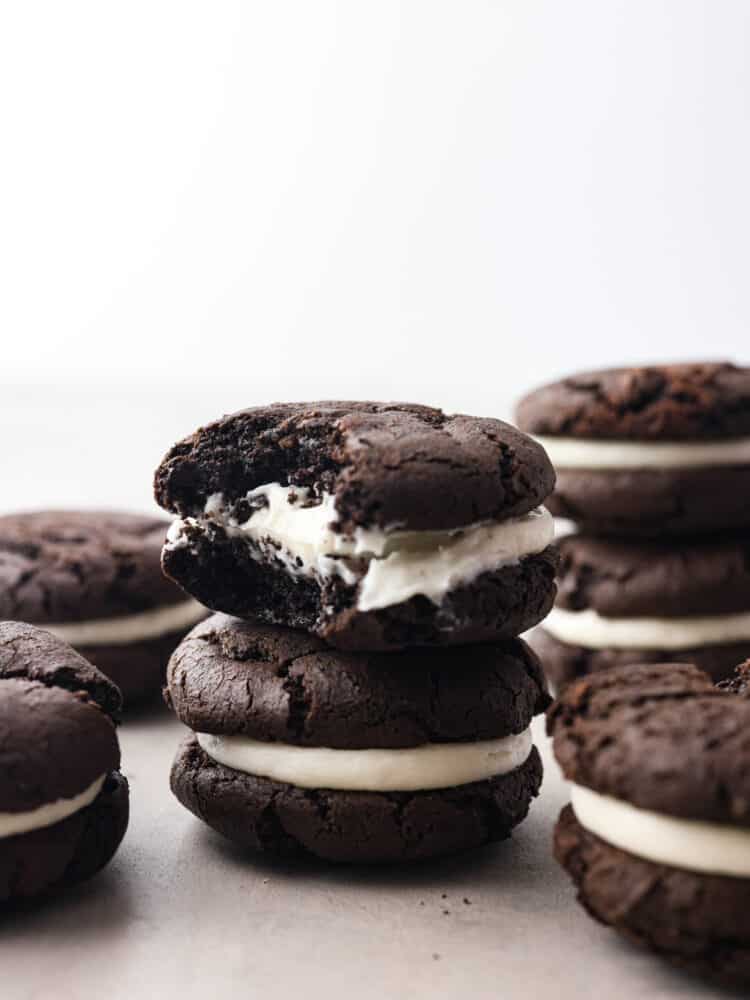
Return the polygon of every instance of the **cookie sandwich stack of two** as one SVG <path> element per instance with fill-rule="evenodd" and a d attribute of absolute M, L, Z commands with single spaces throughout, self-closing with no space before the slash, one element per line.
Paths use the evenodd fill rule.
<path fill-rule="evenodd" d="M 166 699 L 192 732 L 179 750 L 170 780 L 176 798 L 206 823 L 238 843 L 271 853 L 312 855 L 333 861 L 385 862 L 439 856 L 506 837 L 525 816 L 542 780 L 541 762 L 530 736 L 530 722 L 549 702 L 540 662 L 517 636 L 542 619 L 554 602 L 556 557 L 551 517 L 541 505 L 553 487 L 554 473 L 542 448 L 507 424 L 408 404 L 326 402 L 258 407 L 223 418 L 172 447 L 155 474 L 155 494 L 160 505 L 176 516 L 162 555 L 165 573 L 217 614 L 193 630 L 170 659 Z"/>
<path fill-rule="evenodd" d="M 676 660 L 694 663 L 717 681 L 726 678 L 750 650 L 750 370 L 725 362 L 617 369 L 577 375 L 534 391 L 517 406 L 517 423 L 544 445 L 557 471 L 557 487 L 549 502 L 551 512 L 575 522 L 578 532 L 562 539 L 558 603 L 533 640 L 550 678 L 560 687 L 577 677 L 620 665 Z"/>

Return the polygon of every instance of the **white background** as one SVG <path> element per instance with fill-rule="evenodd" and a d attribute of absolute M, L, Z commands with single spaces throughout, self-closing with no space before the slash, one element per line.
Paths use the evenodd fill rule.
<path fill-rule="evenodd" d="M 2 425 L 7 438 L 23 431 L 22 455 L 4 470 L 4 505 L 121 502 L 148 505 L 150 470 L 171 441 L 225 411 L 278 398 L 363 397 L 412 399 L 485 414 L 505 415 L 513 398 L 533 385 L 579 367 L 685 357 L 749 357 L 750 4 L 743 0 L 550 0 L 219 2 L 23 2 L 0 6 L 0 306 Z"/>
<path fill-rule="evenodd" d="M 171 442 L 220 413 L 273 399 L 336 396 L 415 399 L 469 412 L 505 415 L 514 398 L 537 383 L 582 367 L 708 355 L 750 361 L 748 259 L 750 151 L 749 0 L 371 0 L 147 2 L 0 0 L 0 508 L 77 505 L 149 507 L 151 472 Z M 167 795 L 166 774 L 181 729 L 175 721 L 147 716 L 120 729 L 133 806 L 132 828 L 111 867 L 88 885 L 43 908 L 12 916 L 0 937 L 3 999 L 177 997 L 273 996 L 446 997 L 676 998 L 716 996 L 595 925 L 574 902 L 570 882 L 550 856 L 551 826 L 567 794 L 548 756 L 545 793 L 511 843 L 468 857 L 394 873 L 326 870 L 313 873 L 253 862 L 222 844 Z"/>

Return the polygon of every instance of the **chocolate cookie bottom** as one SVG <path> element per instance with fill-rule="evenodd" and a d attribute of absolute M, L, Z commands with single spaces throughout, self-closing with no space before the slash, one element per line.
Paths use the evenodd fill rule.
<path fill-rule="evenodd" d="M 657 537 L 713 533 L 718 529 L 728 531 L 750 527 L 750 465 L 716 466 L 678 469 L 639 469 L 617 470 L 558 469 L 555 493 L 544 502 L 553 515 L 575 521 L 581 529 L 594 534 Z"/>
<path fill-rule="evenodd" d="M 480 574 L 474 581 L 451 589 L 438 604 L 421 595 L 398 604 L 365 612 L 357 610 L 357 588 L 335 577 L 322 582 L 309 576 L 292 576 L 279 562 L 257 562 L 244 541 L 230 538 L 221 530 L 212 528 L 207 531 L 187 529 L 187 544 L 163 550 L 163 570 L 201 603 L 217 611 L 265 623 L 304 629 L 317 635 L 336 648 L 352 650 L 395 650 L 416 646 L 436 646 L 495 641 L 515 637 L 541 621 L 550 610 L 556 594 L 555 580 L 558 558 L 554 546 L 496 570 Z"/>
<path fill-rule="evenodd" d="M 548 679 L 559 692 L 569 683 L 581 677 L 615 667 L 633 664 L 654 663 L 691 663 L 708 674 L 716 682 L 729 678 L 737 664 L 746 658 L 750 652 L 750 643 L 734 643 L 708 646 L 682 650 L 647 650 L 591 649 L 561 642 L 543 628 L 538 628 L 530 638 L 529 643 L 542 661 Z"/>
<path fill-rule="evenodd" d="M 578 899 L 591 915 L 637 944 L 692 972 L 729 985 L 750 985 L 750 911 L 747 904 L 750 880 L 695 873 L 650 862 L 613 847 L 581 827 L 571 806 L 562 811 L 555 830 L 554 847 L 556 859 L 569 873 L 578 890 Z"/>
<path fill-rule="evenodd" d="M 74 884 L 89 878 L 106 865 L 115 853 L 126 831 L 129 817 L 129 792 L 127 780 L 119 772 L 113 771 L 108 776 L 100 793 L 90 805 L 57 823 L 22 834 L 0 839 L 0 902 L 36 896 L 46 891 Z"/>
<path fill-rule="evenodd" d="M 521 767 L 498 778 L 435 791 L 387 793 L 303 789 L 230 769 L 214 761 L 201 748 L 193 735 L 181 745 L 171 771 L 171 789 L 180 802 L 200 819 L 237 844 L 278 856 L 314 856 L 333 862 L 383 863 L 415 860 L 446 855 L 507 838 L 526 815 L 531 801 L 538 793 L 542 778 L 542 762 L 535 747 Z"/>

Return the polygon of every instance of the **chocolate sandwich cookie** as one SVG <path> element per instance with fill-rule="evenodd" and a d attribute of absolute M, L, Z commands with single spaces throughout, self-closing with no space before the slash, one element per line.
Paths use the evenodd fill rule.
<path fill-rule="evenodd" d="M 557 487 L 547 506 L 553 513 L 599 533 L 663 536 L 750 527 L 750 369 L 722 362 L 625 368 L 575 375 L 532 392 L 517 407 L 517 420 L 521 429 L 534 435 L 545 447 L 557 471 Z"/>
<path fill-rule="evenodd" d="M 731 537 L 708 537 L 662 542 L 631 539 L 630 543 L 586 535 L 569 535 L 559 541 L 560 561 L 557 604 L 531 642 L 540 656 L 550 679 L 559 687 L 580 676 L 627 663 L 684 661 L 694 663 L 718 681 L 730 675 L 736 663 L 750 653 L 750 533 Z"/>
<path fill-rule="evenodd" d="M 124 835 L 128 821 L 128 784 L 119 771 L 120 753 L 113 718 L 120 710 L 121 695 L 115 686 L 68 645 L 46 631 L 18 622 L 0 622 L 0 903 L 38 895 L 48 890 L 82 881 L 101 869 L 112 858 Z"/>
<path fill-rule="evenodd" d="M 555 555 L 551 517 L 540 505 L 554 486 L 554 473 L 542 448 L 512 427 L 497 420 L 445 414 L 439 410 L 408 404 L 325 402 L 275 405 L 246 410 L 207 426 L 172 448 L 155 474 L 155 496 L 160 505 L 177 516 L 163 553 L 164 571 L 205 605 L 237 616 L 309 630 L 341 649 L 394 650 L 409 646 L 492 641 L 517 635 L 543 618 L 554 599 Z"/>
<path fill-rule="evenodd" d="M 621 667 L 571 683 L 547 714 L 548 732 L 553 737 L 555 757 L 572 785 L 571 802 L 562 812 L 555 831 L 555 855 L 577 885 L 579 899 L 591 915 L 633 941 L 692 971 L 731 984 L 750 984 L 750 733 L 750 699 L 713 687 L 709 677 L 690 664 Z"/>
<path fill-rule="evenodd" d="M 391 862 L 444 855 L 505 838 L 525 816 L 542 780 L 541 760 L 529 733 L 531 718 L 550 703 L 540 665 L 531 650 L 520 640 L 476 646 L 385 654 L 335 651 L 313 636 L 273 626 L 254 625 L 218 614 L 195 628 L 173 655 L 168 668 L 166 698 L 180 720 L 194 731 L 182 746 L 172 767 L 171 786 L 176 797 L 200 819 L 238 844 L 275 855 L 311 855 L 335 862 Z"/>
<path fill-rule="evenodd" d="M 160 553 L 168 525 L 160 517 L 118 512 L 76 511 L 25 512 L 0 517 L 0 618 L 21 620 L 40 625 L 73 646 L 118 684 L 128 705 L 160 691 L 167 659 L 181 637 L 208 612 L 195 601 L 185 596 L 160 570 Z"/>

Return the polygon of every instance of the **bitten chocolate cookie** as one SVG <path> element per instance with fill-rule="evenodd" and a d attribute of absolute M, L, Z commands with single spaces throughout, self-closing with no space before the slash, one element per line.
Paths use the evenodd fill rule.
<path fill-rule="evenodd" d="M 0 517 L 0 618 L 21 620 L 40 625 L 73 646 L 118 684 L 128 705 L 160 691 L 166 663 L 178 640 L 208 612 L 195 601 L 188 598 L 162 574 L 159 557 L 168 525 L 159 517 L 117 512 L 77 511 L 24 512 Z"/>
<path fill-rule="evenodd" d="M 566 536 L 557 543 L 561 554 L 556 606 L 531 641 L 541 658 L 549 678 L 560 688 L 578 676 L 629 663 L 684 661 L 694 663 L 718 681 L 729 676 L 737 662 L 750 653 L 750 533 L 731 537 L 622 542 L 583 534 Z"/>
<path fill-rule="evenodd" d="M 575 375 L 532 392 L 517 407 L 517 423 L 543 443 L 557 471 L 557 487 L 547 506 L 555 514 L 577 522 L 589 532 L 662 536 L 750 527 L 750 370 L 727 363 L 701 363 L 616 369 Z"/>
<path fill-rule="evenodd" d="M 18 622 L 0 622 L 0 903 L 32 896 L 86 879 L 102 868 L 112 858 L 124 835 L 128 821 L 128 784 L 119 771 L 120 755 L 113 717 L 120 709 L 121 697 L 114 685 L 69 646 L 46 631 Z"/>
<path fill-rule="evenodd" d="M 555 855 L 577 885 L 580 901 L 592 915 L 633 941 L 692 971 L 731 984 L 750 984 L 750 912 L 747 903 L 750 886 L 750 699 L 713 686 L 706 675 L 690 664 L 621 667 L 571 683 L 549 711 L 547 721 L 557 760 L 572 785 L 571 805 L 563 810 L 555 832 Z"/>
<path fill-rule="evenodd" d="M 517 635 L 543 618 L 554 599 L 555 555 L 551 517 L 540 505 L 553 487 L 554 473 L 542 448 L 512 427 L 497 420 L 448 415 L 427 407 L 407 404 L 321 403 L 275 405 L 242 411 L 199 430 L 170 451 L 155 474 L 155 496 L 161 506 L 177 515 L 163 553 L 164 570 L 187 591 L 217 611 L 312 631 L 339 648 L 380 650 L 497 640 Z"/>
<path fill-rule="evenodd" d="M 478 646 L 384 654 L 336 651 L 313 636 L 272 626 L 254 625 L 218 614 L 195 628 L 174 653 L 168 668 L 166 699 L 181 721 L 195 731 L 182 746 L 172 768 L 171 787 L 178 799 L 199 818 L 240 845 L 278 855 L 311 855 L 337 862 L 382 862 L 411 860 L 451 853 L 507 837 L 525 816 L 542 780 L 541 760 L 529 734 L 530 719 L 550 703 L 540 666 L 532 651 L 520 640 Z"/>

